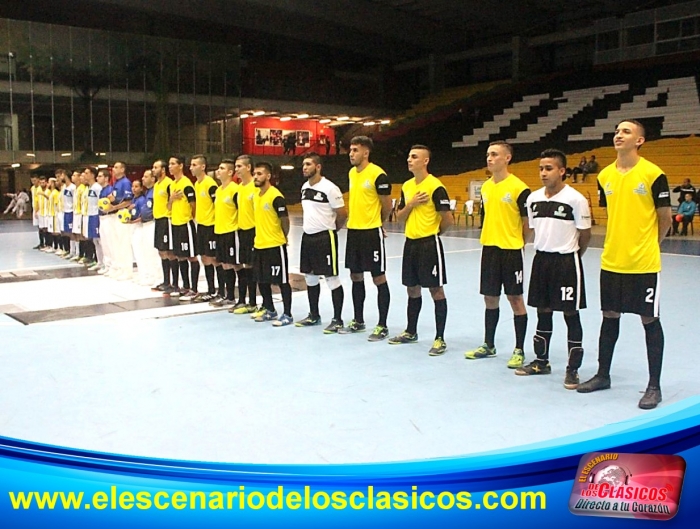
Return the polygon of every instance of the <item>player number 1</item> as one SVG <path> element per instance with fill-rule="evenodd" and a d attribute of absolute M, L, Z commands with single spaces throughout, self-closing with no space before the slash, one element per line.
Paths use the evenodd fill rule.
<path fill-rule="evenodd" d="M 331 263 L 331 255 L 327 255 L 326 258 L 327 256 L 327 262 L 330 267 Z"/>

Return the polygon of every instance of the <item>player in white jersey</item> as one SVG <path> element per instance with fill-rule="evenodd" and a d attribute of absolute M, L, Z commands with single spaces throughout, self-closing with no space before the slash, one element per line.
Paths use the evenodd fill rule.
<path fill-rule="evenodd" d="M 320 276 L 324 276 L 326 283 L 331 291 L 334 313 L 333 319 L 323 332 L 327 334 L 336 333 L 344 326 L 342 319 L 342 310 L 344 298 L 344 291 L 338 275 L 338 238 L 337 231 L 343 227 L 347 218 L 347 212 L 340 189 L 322 175 L 321 158 L 316 154 L 309 154 L 304 157 L 302 168 L 304 176 L 309 180 L 302 185 L 301 198 L 303 213 L 303 232 L 301 246 L 301 258 L 300 271 L 305 274 L 310 311 L 307 317 L 296 323 L 297 328 L 321 324 L 319 309 L 320 285 Z"/>
<path fill-rule="evenodd" d="M 539 170 L 544 187 L 530 194 L 526 203 L 530 228 L 534 230 L 534 246 L 536 253 L 533 262 L 528 295 L 528 304 L 537 308 L 538 319 L 536 333 L 533 340 L 536 359 L 529 364 L 516 369 L 515 374 L 520 376 L 550 374 L 549 352 L 553 326 L 552 317 L 553 311 L 563 312 L 568 331 L 568 362 L 564 383 L 566 389 L 576 389 L 579 382 L 578 370 L 582 363 L 583 353 L 582 341 L 583 335 L 579 311 L 586 307 L 585 285 L 581 257 L 588 247 L 591 235 L 590 209 L 586 198 L 578 191 L 564 183 L 567 165 L 564 153 L 555 149 L 542 151 Z"/>

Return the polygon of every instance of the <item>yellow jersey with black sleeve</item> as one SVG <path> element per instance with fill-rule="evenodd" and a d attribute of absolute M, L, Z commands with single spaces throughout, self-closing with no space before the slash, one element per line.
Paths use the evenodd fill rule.
<path fill-rule="evenodd" d="M 40 186 L 36 185 L 35 185 L 30 188 L 32 201 L 32 206 L 34 213 L 38 215 L 39 213 L 39 201 L 38 194 L 37 192 Z"/>
<path fill-rule="evenodd" d="M 238 209 L 237 205 L 239 186 L 236 182 L 231 181 L 228 185 L 217 187 L 215 197 L 215 217 L 214 230 L 215 234 L 221 234 L 235 232 L 238 228 Z"/>
<path fill-rule="evenodd" d="M 601 261 L 601 268 L 607 271 L 626 274 L 658 273 L 661 269 L 660 247 L 658 241 L 658 223 L 657 208 L 671 207 L 669 184 L 666 176 L 658 166 L 640 157 L 638 163 L 630 170 L 622 174 L 614 163 L 603 169 L 598 175 L 598 180 L 600 195 L 600 205 L 607 208 L 607 224 L 605 241 Z"/>
<path fill-rule="evenodd" d="M 48 189 L 42 189 L 40 185 L 37 191 L 37 204 L 40 217 L 41 216 L 48 216 L 47 207 L 47 201 L 46 194 L 48 191 Z"/>
<path fill-rule="evenodd" d="M 171 221 L 173 226 L 179 226 L 187 224 L 193 219 L 192 214 L 191 203 L 196 202 L 195 191 L 192 183 L 186 176 L 182 176 L 181 178 L 173 182 L 170 187 L 171 196 L 178 191 L 182 191 L 183 196 L 178 199 L 172 201 L 171 216 Z"/>
<path fill-rule="evenodd" d="M 426 193 L 429 198 L 428 202 L 418 205 L 411 210 L 406 221 L 405 230 L 405 236 L 409 239 L 419 239 L 439 234 L 442 217 L 439 212 L 450 211 L 450 201 L 446 190 L 440 180 L 432 175 L 428 175 L 420 183 L 416 183 L 415 177 L 404 183 L 402 187 L 399 209 L 403 209 L 413 198 L 418 192 Z"/>
<path fill-rule="evenodd" d="M 82 196 L 86 191 L 87 187 L 83 184 L 79 184 L 76 188 L 75 192 L 74 207 L 74 213 L 77 215 L 84 215 L 82 207 Z"/>
<path fill-rule="evenodd" d="M 480 240 L 481 244 L 485 246 L 493 246 L 503 249 L 522 249 L 525 245 L 523 237 L 523 217 L 527 218 L 527 212 L 526 201 L 531 191 L 526 184 L 515 175 L 509 174 L 505 179 L 497 183 L 491 178 L 484 183 L 481 190 L 482 204 L 484 211 L 484 218 Z"/>
<path fill-rule="evenodd" d="M 171 212 L 168 208 L 168 203 L 170 192 L 170 187 L 174 181 L 170 177 L 166 176 L 161 181 L 156 181 L 154 185 L 153 202 L 153 213 L 154 219 L 166 218 L 171 217 Z"/>
<path fill-rule="evenodd" d="M 264 249 L 278 247 L 286 244 L 287 240 L 281 225 L 281 218 L 288 216 L 285 199 L 280 191 L 276 187 L 272 186 L 262 195 L 256 193 L 254 203 L 255 233 L 254 246 L 255 249 Z"/>
<path fill-rule="evenodd" d="M 259 189 L 255 185 L 253 179 L 247 184 L 239 184 L 238 197 L 238 226 L 240 230 L 248 230 L 256 227 L 256 223 L 254 209 L 254 203 L 259 193 Z"/>
<path fill-rule="evenodd" d="M 362 171 L 358 172 L 356 167 L 351 168 L 349 172 L 349 203 L 347 229 L 370 229 L 382 227 L 381 208 L 381 201 L 380 196 L 387 196 L 391 194 L 392 187 L 384 170 L 373 163 L 369 163 Z"/>
<path fill-rule="evenodd" d="M 195 220 L 197 225 L 210 226 L 215 225 L 215 199 L 218 186 L 215 180 L 207 174 L 201 181 L 196 181 L 194 185 L 196 196 L 196 213 Z"/>

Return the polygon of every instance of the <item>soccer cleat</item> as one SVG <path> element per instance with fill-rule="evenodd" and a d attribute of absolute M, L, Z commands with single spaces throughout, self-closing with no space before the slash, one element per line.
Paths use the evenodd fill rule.
<path fill-rule="evenodd" d="M 507 368 L 514 369 L 522 367 L 524 362 L 524 353 L 522 349 L 515 348 L 513 353 L 507 364 Z"/>
<path fill-rule="evenodd" d="M 609 389 L 611 386 L 611 381 L 610 376 L 605 376 L 596 374 L 594 377 L 587 381 L 579 384 L 576 389 L 577 392 L 582 393 L 588 393 L 600 390 Z"/>
<path fill-rule="evenodd" d="M 198 293 L 191 302 L 198 303 L 211 301 L 214 297 L 214 294 L 204 293 Z"/>
<path fill-rule="evenodd" d="M 250 318 L 255 320 L 256 319 L 261 316 L 268 310 L 261 306 L 259 307 L 255 307 L 255 309 L 251 314 Z"/>
<path fill-rule="evenodd" d="M 77 255 L 72 256 L 69 260 L 72 261 L 79 261 L 80 259 L 81 258 Z"/>
<path fill-rule="evenodd" d="M 323 333 L 326 334 L 336 334 L 340 331 L 339 330 L 343 328 L 344 324 L 342 320 L 338 319 L 332 319 L 332 320 L 328 326 L 324 329 Z"/>
<path fill-rule="evenodd" d="M 339 334 L 349 334 L 363 332 L 366 330 L 366 325 L 362 322 L 358 322 L 354 319 L 349 322 L 347 326 L 340 329 L 338 331 Z"/>
<path fill-rule="evenodd" d="M 320 316 L 314 316 L 310 313 L 308 316 L 301 320 L 295 323 L 295 327 L 308 327 L 322 324 Z"/>
<path fill-rule="evenodd" d="M 185 302 L 191 302 L 196 298 L 197 294 L 197 293 L 192 290 L 185 290 L 182 294 L 180 298 L 180 301 Z"/>
<path fill-rule="evenodd" d="M 41 244 L 38 245 L 32 248 L 34 250 L 40 250 L 42 248 L 41 245 Z"/>
<path fill-rule="evenodd" d="M 209 301 L 209 306 L 219 307 L 223 306 L 224 298 L 220 297 L 214 297 L 213 299 Z"/>
<path fill-rule="evenodd" d="M 497 354 L 495 346 L 494 347 L 490 347 L 485 343 L 480 346 L 472 350 L 465 352 L 465 359 L 478 359 L 495 357 Z"/>
<path fill-rule="evenodd" d="M 294 320 L 293 319 L 292 317 L 285 314 L 282 314 L 279 318 L 273 321 L 272 324 L 273 326 L 278 327 L 286 326 L 292 324 Z M 320 317 L 318 321 L 320 324 Z"/>
<path fill-rule="evenodd" d="M 248 305 L 238 304 L 237 307 L 239 307 L 232 312 L 235 314 L 253 314 L 259 311 L 259 308 L 254 305 Z"/>
<path fill-rule="evenodd" d="M 579 377 L 578 373 L 576 369 L 571 369 L 567 367 L 566 373 L 564 381 L 564 388 L 571 390 L 575 390 L 579 385 Z"/>
<path fill-rule="evenodd" d="M 638 405 L 640 409 L 649 410 L 655 408 L 662 401 L 662 397 L 660 388 L 648 387 L 647 388 L 643 396 L 640 400 Z"/>
<path fill-rule="evenodd" d="M 86 269 L 89 271 L 98 271 L 98 274 L 101 268 L 102 268 L 101 265 L 97 264 L 93 265 Z"/>
<path fill-rule="evenodd" d="M 264 322 L 276 320 L 278 317 L 277 310 L 270 311 L 264 308 L 263 311 L 259 312 L 259 316 L 255 318 L 254 322 Z"/>
<path fill-rule="evenodd" d="M 515 374 L 519 376 L 542 375 L 546 375 L 551 374 L 551 367 L 550 363 L 545 361 L 539 360 L 533 360 L 530 364 L 522 366 L 516 369 L 515 370 Z"/>
<path fill-rule="evenodd" d="M 430 356 L 440 356 L 444 354 L 447 350 L 447 345 L 443 338 L 436 338 L 434 341 L 429 353 Z"/>
<path fill-rule="evenodd" d="M 161 283 L 161 284 L 155 286 L 150 289 L 154 292 L 163 292 L 166 288 L 170 287 L 170 285 L 165 283 Z"/>
<path fill-rule="evenodd" d="M 376 325 L 372 333 L 368 337 L 368 341 L 373 342 L 377 342 L 383 340 L 388 336 L 389 332 L 388 328 L 385 326 Z"/>
<path fill-rule="evenodd" d="M 401 344 L 405 344 L 416 343 L 418 339 L 418 335 L 409 333 L 407 331 L 403 331 L 403 332 L 396 336 L 389 339 L 388 343 L 392 345 Z"/>
<path fill-rule="evenodd" d="M 247 309 L 245 303 L 237 303 L 230 308 L 229 309 L 229 313 L 238 314 L 247 314 Z"/>
<path fill-rule="evenodd" d="M 109 268 L 105 267 L 101 267 L 99 271 L 98 270 L 98 274 L 103 275 L 105 275 L 109 273 Z"/>

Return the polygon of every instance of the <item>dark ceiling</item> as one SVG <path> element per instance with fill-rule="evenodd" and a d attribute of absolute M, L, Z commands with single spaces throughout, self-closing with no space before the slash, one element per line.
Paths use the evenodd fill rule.
<path fill-rule="evenodd" d="M 329 0 L 325 2 L 314 0 L 55 0 L 49 2 L 10 1 L 0 2 L 0 16 L 12 18 L 138 33 L 154 33 L 164 36 L 242 44 L 245 56 L 252 59 L 268 58 L 278 60 L 288 57 L 316 60 L 326 58 L 335 69 L 395 64 L 435 53 L 450 53 L 507 40 L 513 35 L 528 36 L 588 25 L 596 19 L 673 3 L 668 1 L 620 0 L 524 0 L 507 2 L 500 0 Z"/>

